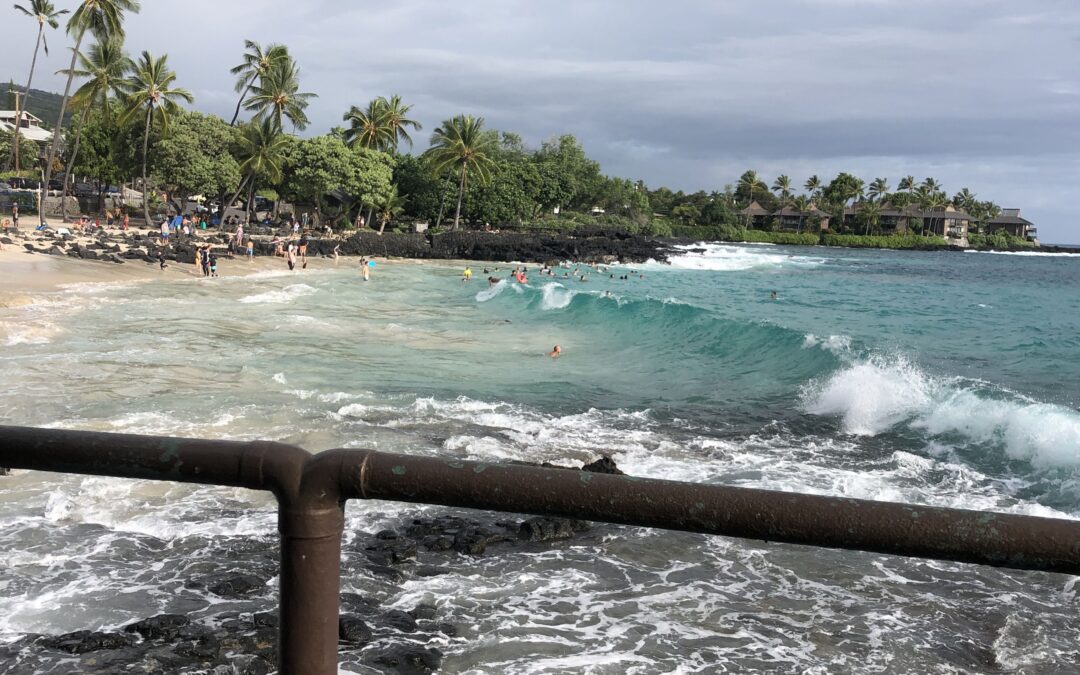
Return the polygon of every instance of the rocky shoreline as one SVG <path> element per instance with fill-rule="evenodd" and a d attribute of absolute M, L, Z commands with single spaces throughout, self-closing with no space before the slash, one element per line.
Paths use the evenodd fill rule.
<path fill-rule="evenodd" d="M 472 518 L 451 511 L 444 515 L 414 519 L 397 529 L 359 535 L 343 546 L 343 579 L 360 580 L 366 593 L 343 592 L 340 597 L 339 663 L 401 674 L 426 674 L 440 669 L 443 656 L 438 645 L 473 636 L 472 626 L 447 620 L 434 605 L 420 604 L 406 611 L 384 607 L 383 599 L 392 596 L 410 579 L 434 577 L 468 565 L 470 558 L 514 550 L 543 551 L 575 538 L 602 535 L 587 522 L 558 518 L 533 517 L 521 520 L 494 514 Z M 177 614 L 162 614 L 131 623 L 118 630 L 83 630 L 60 635 L 29 635 L 0 647 L 0 662 L 11 675 L 47 673 L 209 673 L 225 675 L 265 675 L 277 669 L 277 599 L 271 581 L 278 573 L 276 539 L 263 543 L 245 543 L 238 554 L 244 569 L 214 573 L 187 581 L 186 586 L 223 600 L 261 600 L 267 611 L 229 612 L 198 618 Z M 554 467 L 598 473 L 622 473 L 609 457 L 578 468 Z"/>
<path fill-rule="evenodd" d="M 450 232 L 437 235 L 363 232 L 344 238 L 312 238 L 308 245 L 308 256 L 332 256 L 336 247 L 339 255 L 438 260 L 470 260 L 499 262 L 556 263 L 567 260 L 589 263 L 639 263 L 651 260 L 667 260 L 670 246 L 660 240 L 614 231 L 597 230 L 574 235 L 473 232 Z M 135 260 L 154 263 L 160 246 L 158 234 L 153 231 L 135 231 L 101 230 L 92 235 L 63 234 L 49 230 L 40 232 L 25 231 L 0 238 L 5 245 L 20 245 L 28 252 L 118 263 Z M 209 244 L 217 255 L 230 258 L 228 250 L 229 234 L 215 233 L 173 238 L 165 255 L 166 260 L 189 264 L 194 262 L 196 246 Z M 256 234 L 252 237 L 257 257 L 274 255 L 269 234 Z"/>

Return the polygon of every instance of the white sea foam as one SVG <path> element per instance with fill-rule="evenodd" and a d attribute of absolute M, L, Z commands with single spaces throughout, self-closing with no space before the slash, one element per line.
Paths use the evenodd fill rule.
<path fill-rule="evenodd" d="M 807 349 L 818 347 L 838 355 L 850 354 L 851 338 L 845 335 L 832 335 L 822 338 L 812 334 L 806 334 L 804 337 L 803 348 Z"/>
<path fill-rule="evenodd" d="M 578 292 L 573 290 L 567 289 L 561 283 L 554 282 L 543 285 L 542 292 L 541 308 L 544 310 L 562 309 L 569 306 Z"/>
<path fill-rule="evenodd" d="M 722 271 L 741 271 L 759 268 L 779 268 L 783 266 L 815 267 L 824 263 L 825 259 L 781 254 L 756 250 L 742 246 L 701 243 L 693 246 L 678 247 L 686 252 L 680 255 L 670 257 L 667 264 L 678 269 Z"/>
<path fill-rule="evenodd" d="M 64 332 L 63 328 L 48 322 L 21 323 L 9 322 L 2 322 L 0 326 L 0 331 L 5 331 L 5 342 L 6 346 L 48 344 Z"/>
<path fill-rule="evenodd" d="M 240 298 L 239 302 L 247 304 L 264 303 L 283 304 L 290 303 L 298 298 L 311 295 L 317 292 L 315 288 L 306 284 L 292 284 L 280 290 L 275 290 Z"/>
<path fill-rule="evenodd" d="M 1058 405 L 1033 401 L 1006 391 L 987 391 L 963 380 L 934 378 L 904 359 L 875 357 L 846 366 L 823 381 L 811 383 L 802 392 L 804 410 L 812 414 L 841 416 L 845 433 L 856 435 L 876 435 L 903 423 L 932 437 L 959 436 L 964 443 L 1000 446 L 1009 458 L 1031 461 L 1036 466 L 1080 466 L 1080 412 Z"/>
<path fill-rule="evenodd" d="M 1077 253 L 1055 252 L 1021 251 L 976 251 L 982 253 L 993 255 L 1002 255 L 1028 257 L 1059 257 L 1072 258 L 1080 260 L 1080 251 Z"/>

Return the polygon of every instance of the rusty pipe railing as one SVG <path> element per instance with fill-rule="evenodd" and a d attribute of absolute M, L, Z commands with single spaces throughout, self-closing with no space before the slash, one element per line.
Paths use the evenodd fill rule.
<path fill-rule="evenodd" d="M 222 485 L 272 491 L 278 499 L 281 543 L 279 658 L 281 673 L 319 675 L 337 673 L 337 629 L 344 502 L 352 498 L 400 501 L 567 517 L 763 540 L 947 560 L 1022 569 L 1080 574 L 1080 521 L 1075 521 L 678 482 L 520 465 L 502 465 L 354 450 L 334 450 L 314 455 L 294 446 L 267 442 L 215 441 L 0 426 L 0 466 L 48 471 Z"/>

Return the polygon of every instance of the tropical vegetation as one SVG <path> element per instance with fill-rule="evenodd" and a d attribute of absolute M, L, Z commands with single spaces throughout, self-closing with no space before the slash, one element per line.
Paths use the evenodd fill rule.
<path fill-rule="evenodd" d="M 137 0 L 79 0 L 65 26 L 74 46 L 56 126 L 63 129 L 68 107 L 75 112 L 62 151 L 57 134 L 40 166 L 46 183 L 55 171 L 105 186 L 130 182 L 145 194 L 140 215 L 152 220 L 151 203 L 161 197 L 183 210 L 190 199 L 212 199 L 229 206 L 239 204 L 252 219 L 259 196 L 271 200 L 273 216 L 283 202 L 314 213 L 314 222 L 347 228 L 361 222 L 380 232 L 407 222 L 426 222 L 433 227 L 562 230 L 613 228 L 656 236 L 799 244 L 922 247 L 943 243 L 923 226 L 948 206 L 969 214 L 974 224 L 970 240 L 975 246 L 1019 246 L 1018 240 L 986 227 L 1002 210 L 965 187 L 950 196 L 936 178 L 899 177 L 894 190 L 888 177 L 861 178 L 845 171 L 831 178 L 814 175 L 799 184 L 785 173 L 769 179 L 750 169 L 721 189 L 688 193 L 604 174 L 573 135 L 562 135 L 530 148 L 518 134 L 488 127 L 483 118 L 461 113 L 439 123 L 424 150 L 410 152 L 422 127 L 409 104 L 398 94 L 379 95 L 347 108 L 342 117 L 344 125 L 305 139 L 295 135 L 312 125 L 306 110 L 317 95 L 303 88 L 300 67 L 284 44 L 244 40 L 238 64 L 230 69 L 237 95 L 231 121 L 185 109 L 194 100 L 169 67 L 167 56 L 144 52 L 136 63 L 124 51 L 124 20 L 141 7 Z M 46 27 L 58 28 L 65 13 L 47 0 L 34 0 L 15 9 L 34 19 L 37 36 L 26 89 L 31 85 L 39 47 L 47 50 Z M 0 134 L 0 153 L 13 159 L 19 154 L 15 140 Z"/>

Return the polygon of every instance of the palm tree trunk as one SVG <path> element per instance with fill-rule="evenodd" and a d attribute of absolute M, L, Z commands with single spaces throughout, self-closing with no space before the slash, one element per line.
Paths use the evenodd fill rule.
<path fill-rule="evenodd" d="M 381 217 L 380 221 L 380 227 L 378 232 L 379 236 L 382 236 L 386 225 L 389 219 L 385 217 Z"/>
<path fill-rule="evenodd" d="M 255 183 L 253 178 L 249 185 L 248 199 L 245 208 L 247 215 L 247 221 L 248 225 L 253 225 L 256 214 L 254 208 Z"/>
<path fill-rule="evenodd" d="M 55 161 L 60 137 L 62 133 L 64 117 L 70 96 L 70 91 L 74 77 L 77 59 L 83 38 L 86 30 L 81 30 L 72 53 L 71 61 L 68 71 L 68 76 L 63 97 L 48 156 L 42 188 L 43 192 L 47 194 L 48 186 L 52 173 L 52 166 Z M 39 213 L 39 220 L 42 225 L 44 224 L 44 201 Z"/>
<path fill-rule="evenodd" d="M 142 202 L 146 227 L 150 228 L 152 224 L 149 209 L 149 188 L 147 167 L 148 143 L 153 108 L 148 108 L 144 132 L 144 140 L 142 154 L 142 177 L 143 197 Z"/>
<path fill-rule="evenodd" d="M 249 80 L 238 102 L 232 119 L 230 123 L 230 127 L 234 126 L 237 119 L 243 102 L 250 90 L 257 75 L 255 72 Z"/>
<path fill-rule="evenodd" d="M 463 164 L 461 172 L 461 177 L 459 187 L 459 194 L 455 216 L 453 228 L 455 232 L 459 226 L 460 215 L 466 181 L 466 165 Z"/>
<path fill-rule="evenodd" d="M 44 23 L 39 25 L 39 31 L 37 41 L 33 55 L 31 67 L 26 86 L 23 96 L 16 96 L 15 116 L 16 124 L 16 132 L 13 139 L 14 167 L 15 171 L 21 171 L 19 144 L 21 125 L 21 111 L 26 109 L 26 100 L 30 95 L 30 89 L 36 65 L 36 61 L 43 34 Z"/>
<path fill-rule="evenodd" d="M 224 229 L 225 212 L 236 200 L 246 187 L 248 180 L 253 179 L 253 174 L 249 172 L 249 174 L 243 178 L 239 186 L 236 191 L 227 202 L 223 202 L 221 209 L 221 223 L 219 226 L 223 232 Z"/>
<path fill-rule="evenodd" d="M 440 193 L 440 200 L 439 213 L 435 227 L 440 227 L 443 219 L 445 208 L 445 203 L 446 189 L 450 186 L 452 179 L 452 173 L 447 176 L 446 184 L 442 189 Z"/>
<path fill-rule="evenodd" d="M 73 147 L 73 151 L 68 163 L 69 171 L 75 167 L 79 148 L 81 140 L 81 133 L 89 112 L 89 104 L 80 116 L 75 135 L 75 142 Z M 66 204 L 66 199 L 61 195 L 61 221 L 67 223 Z"/>

